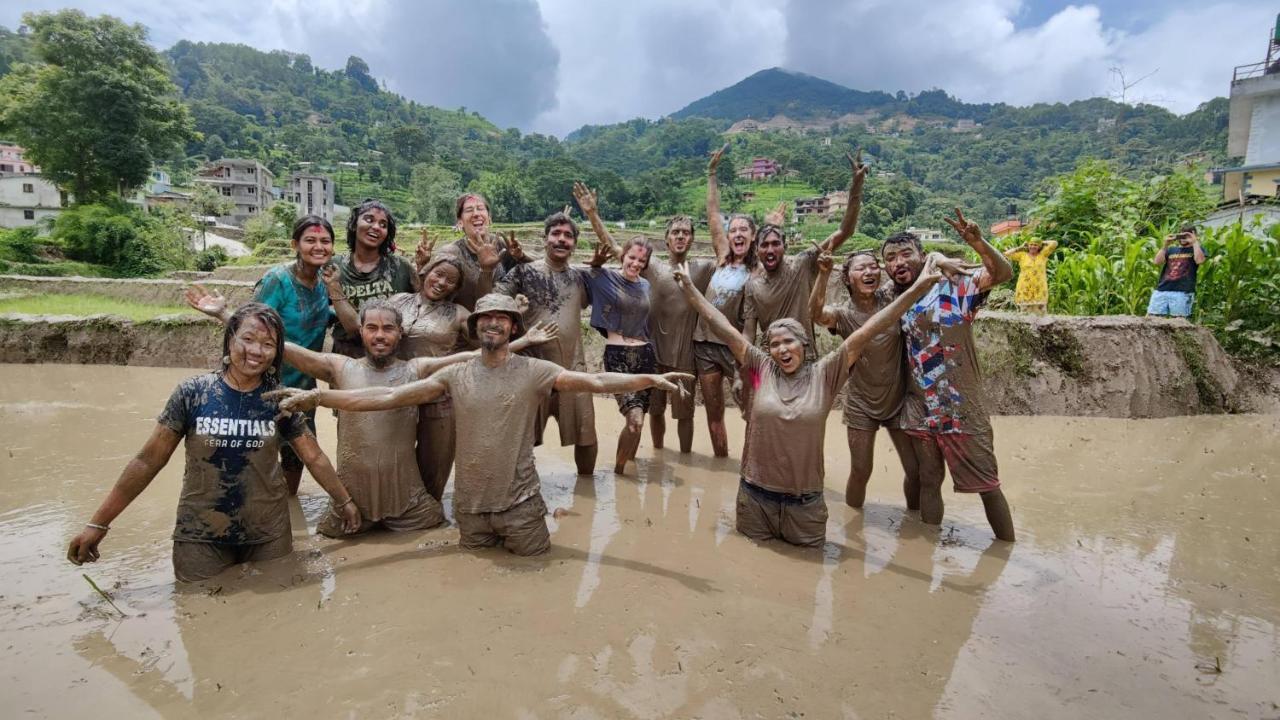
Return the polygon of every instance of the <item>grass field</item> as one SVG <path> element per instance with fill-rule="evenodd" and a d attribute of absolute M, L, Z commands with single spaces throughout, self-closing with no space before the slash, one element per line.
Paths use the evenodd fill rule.
<path fill-rule="evenodd" d="M 741 183 L 737 186 L 746 191 L 755 192 L 755 197 L 736 211 L 763 217 L 782 201 L 786 201 L 790 207 L 797 197 L 813 197 L 821 194 L 818 190 L 805 183 L 793 180 L 783 182 Z M 688 206 L 701 209 L 705 208 L 707 184 L 703 181 L 686 184 L 682 189 Z M 722 211 L 728 211 L 728 205 L 722 202 Z M 790 211 L 787 218 L 790 220 Z"/>
<path fill-rule="evenodd" d="M 17 313 L 47 315 L 62 315 L 85 316 L 99 314 L 108 314 L 122 316 L 132 320 L 146 320 L 164 315 L 181 314 L 198 314 L 188 307 L 148 305 L 96 295 L 38 294 L 0 297 L 0 313 Z"/>

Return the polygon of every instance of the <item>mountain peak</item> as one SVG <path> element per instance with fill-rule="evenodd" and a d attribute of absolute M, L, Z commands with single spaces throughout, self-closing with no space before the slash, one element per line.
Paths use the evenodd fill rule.
<path fill-rule="evenodd" d="M 866 92 L 850 89 L 827 80 L 785 68 L 773 67 L 758 71 L 735 84 L 696 101 L 672 114 L 672 118 L 701 117 L 724 119 L 735 121 L 749 117 L 763 119 L 783 114 L 796 119 L 831 117 L 883 107 L 894 102 L 893 96 L 883 92 Z"/>

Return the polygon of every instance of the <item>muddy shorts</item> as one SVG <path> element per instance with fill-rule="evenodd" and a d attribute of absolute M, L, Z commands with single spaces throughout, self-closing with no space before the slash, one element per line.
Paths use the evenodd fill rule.
<path fill-rule="evenodd" d="M 799 495 L 792 495 L 770 491 L 756 486 L 740 478 L 740 485 L 736 501 L 736 529 L 745 536 L 758 542 L 780 539 L 795 545 L 808 547 L 819 546 L 824 543 L 828 511 L 822 492 Z"/>
<path fill-rule="evenodd" d="M 304 468 L 304 463 L 296 453 L 288 442 L 281 442 L 280 447 L 280 460 L 282 468 L 286 472 L 290 471 L 301 472 Z M 316 434 L 316 424 L 315 422 L 316 410 L 305 411 L 307 427 L 313 436 Z"/>
<path fill-rule="evenodd" d="M 550 550 L 549 534 L 545 519 L 547 509 L 541 494 L 536 494 L 504 511 L 481 513 L 471 513 L 455 512 L 455 519 L 460 532 L 459 545 L 468 549 L 502 546 L 514 554 L 524 556 L 542 554 Z"/>
<path fill-rule="evenodd" d="M 603 364 L 605 371 L 626 374 L 653 374 L 656 367 L 656 358 L 652 344 L 630 346 L 622 345 L 606 345 L 604 349 Z M 651 391 L 646 389 L 638 391 L 613 395 L 623 416 L 632 408 L 640 408 L 642 412 L 649 412 Z"/>
<path fill-rule="evenodd" d="M 376 521 L 363 517 L 360 528 L 354 533 L 347 533 L 343 530 L 341 516 L 334 512 L 332 500 L 324 518 L 318 523 L 316 532 L 327 537 L 336 538 L 362 533 L 379 526 L 391 531 L 398 532 L 424 530 L 436 527 L 446 522 L 440 502 L 430 495 L 424 486 L 420 493 L 411 498 L 409 507 L 396 516 L 384 517 Z"/>
<path fill-rule="evenodd" d="M 939 433 L 917 430 L 906 430 L 907 434 L 917 443 L 924 447 L 916 452 L 940 452 L 951 475 L 954 492 L 979 493 L 999 489 L 998 467 L 993 447 L 993 437 L 990 430 L 979 434 L 959 433 Z"/>
<path fill-rule="evenodd" d="M 278 538 L 264 543 L 248 545 L 230 545 L 174 540 L 172 560 L 176 579 L 181 582 L 196 582 L 212 578 L 231 566 L 252 561 L 265 561 L 287 556 L 292 552 L 292 536 L 287 531 Z"/>
<path fill-rule="evenodd" d="M 842 417 L 842 423 L 849 429 L 874 432 L 881 428 L 896 429 L 900 427 L 898 416 L 896 412 L 888 418 L 880 419 L 873 417 L 864 409 L 850 402 L 846 395 Z"/>
<path fill-rule="evenodd" d="M 655 408 L 654 412 L 662 412 L 668 402 L 671 407 L 671 418 L 678 420 L 690 419 L 694 417 L 696 384 L 696 378 L 691 377 L 675 384 L 684 389 L 684 393 L 659 392 L 655 394 L 658 399 L 654 402 Z M 660 374 L 672 372 L 679 372 L 692 374 L 689 369 L 681 369 L 669 366 L 658 364 L 655 371 Z"/>
<path fill-rule="evenodd" d="M 697 374 L 702 375 L 717 373 L 731 380 L 737 376 L 737 363 L 728 346 L 720 343 L 705 341 L 695 341 L 693 348 Z"/>

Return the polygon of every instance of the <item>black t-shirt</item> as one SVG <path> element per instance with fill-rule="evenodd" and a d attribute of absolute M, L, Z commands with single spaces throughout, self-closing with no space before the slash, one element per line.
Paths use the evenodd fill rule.
<path fill-rule="evenodd" d="M 1198 267 L 1194 257 L 1194 248 L 1175 245 L 1166 250 L 1166 260 L 1157 289 L 1159 291 L 1168 291 L 1190 293 L 1195 293 Z"/>

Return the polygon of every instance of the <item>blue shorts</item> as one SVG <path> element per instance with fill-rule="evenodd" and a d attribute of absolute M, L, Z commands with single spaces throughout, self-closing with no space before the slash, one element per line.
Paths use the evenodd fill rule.
<path fill-rule="evenodd" d="M 1194 293 L 1190 293 L 1175 291 L 1161 291 L 1157 290 L 1152 293 L 1147 310 L 1148 315 L 1191 317 L 1194 298 Z"/>

